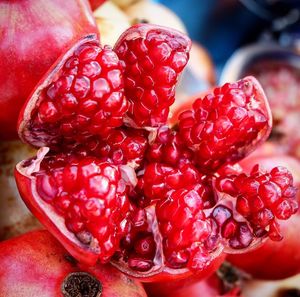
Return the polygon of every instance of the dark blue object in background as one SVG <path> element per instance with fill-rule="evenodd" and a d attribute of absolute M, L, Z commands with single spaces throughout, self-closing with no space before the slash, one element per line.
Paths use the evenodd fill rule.
<path fill-rule="evenodd" d="M 243 45 L 251 43 L 257 40 L 263 32 L 267 31 L 273 34 L 278 33 L 274 27 L 274 21 L 284 17 L 289 14 L 292 10 L 300 7 L 300 0 L 294 0 L 273 1 L 267 0 L 213 0 L 209 1 L 193 0 L 156 0 L 167 6 L 177 14 L 184 22 L 192 39 L 198 41 L 207 48 L 213 59 L 219 72 L 227 60 L 235 50 Z"/>

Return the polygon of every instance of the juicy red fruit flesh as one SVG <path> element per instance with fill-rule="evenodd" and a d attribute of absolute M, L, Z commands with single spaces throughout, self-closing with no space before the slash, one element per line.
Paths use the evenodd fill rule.
<path fill-rule="evenodd" d="M 185 111 L 179 115 L 179 132 L 182 138 L 195 153 L 196 162 L 203 171 L 214 171 L 224 164 L 240 160 L 254 150 L 256 146 L 262 142 L 269 136 L 271 129 L 272 119 L 267 100 L 258 82 L 252 77 L 247 77 L 235 83 L 228 83 L 221 87 L 214 89 L 213 94 L 206 95 L 203 99 L 198 99 L 194 102 L 191 110 Z"/>
<path fill-rule="evenodd" d="M 127 101 L 124 96 L 123 83 L 123 71 L 118 58 L 116 54 L 108 47 L 101 48 L 97 41 L 90 40 L 87 38 L 78 42 L 73 48 L 53 70 L 46 79 L 44 85 L 38 87 L 28 101 L 27 105 L 19 119 L 19 132 L 22 139 L 38 147 L 44 145 L 54 147 L 62 146 L 65 143 L 83 143 L 94 135 L 106 136 L 112 128 L 121 126 L 123 122 L 123 116 L 127 109 Z"/>
<path fill-rule="evenodd" d="M 188 61 L 191 43 L 188 37 L 178 31 L 163 27 L 155 26 L 144 24 L 139 24 L 130 28 L 121 35 L 114 48 L 125 68 L 125 94 L 129 102 L 129 107 L 128 116 L 130 120 L 127 124 L 141 127 L 148 126 L 156 127 L 166 123 L 168 117 L 170 105 L 174 104 L 175 96 L 175 85 L 179 75 Z"/>
<path fill-rule="evenodd" d="M 126 194 L 126 186 L 117 167 L 110 163 L 101 161 L 94 157 L 83 157 L 81 156 L 61 154 L 47 157 L 41 162 L 40 169 L 31 175 L 35 180 L 37 193 L 56 213 L 64 218 L 64 223 L 69 231 L 75 234 L 76 238 L 83 244 L 91 247 L 98 253 L 98 257 L 101 262 L 107 262 L 118 248 L 120 237 L 122 233 L 122 226 L 126 221 L 129 204 Z"/>

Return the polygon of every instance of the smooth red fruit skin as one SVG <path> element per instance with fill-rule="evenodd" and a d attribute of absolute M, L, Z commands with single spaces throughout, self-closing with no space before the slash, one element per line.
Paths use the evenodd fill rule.
<path fill-rule="evenodd" d="M 23 104 L 36 84 L 54 62 L 74 41 L 84 35 L 92 33 L 99 34 L 95 21 L 92 15 L 91 10 L 86 0 L 73 0 L 67 1 L 55 0 L 47 1 L 29 0 L 27 1 L 1 1 L 0 6 L 0 16 L 1 23 L 0 28 L 1 34 L 0 51 L 1 55 L 0 60 L 0 90 L 1 94 L 0 103 L 0 139 L 13 139 L 17 137 L 16 125 L 19 112 Z"/>
<path fill-rule="evenodd" d="M 188 61 L 191 42 L 189 38 L 180 32 L 172 29 L 156 25 L 146 24 L 138 24 L 131 27 L 121 35 L 114 48 L 120 59 L 124 63 L 125 69 L 125 94 L 129 101 L 128 121 L 127 125 L 142 127 L 148 126 L 155 127 L 160 126 L 166 123 L 169 113 L 169 107 L 175 102 L 175 86 L 179 76 Z"/>
<path fill-rule="evenodd" d="M 257 80 L 253 77 L 246 77 L 234 83 L 228 83 L 220 87 L 214 89 L 213 93 L 198 99 L 193 103 L 192 109 L 183 112 L 178 116 L 179 124 L 179 133 L 189 148 L 195 151 L 196 162 L 202 171 L 215 171 L 224 164 L 235 162 L 242 159 L 246 156 L 267 139 L 270 133 L 272 125 L 272 116 L 268 102 L 263 90 Z"/>
<path fill-rule="evenodd" d="M 244 254 L 229 255 L 228 260 L 235 265 L 250 274 L 256 278 L 270 280 L 283 279 L 294 275 L 300 272 L 300 256 L 299 252 L 300 240 L 298 235 L 298 231 L 300 224 L 300 214 L 298 209 L 298 213 L 287 221 L 282 221 L 280 224 L 281 231 L 283 235 L 283 239 L 279 242 L 274 242 L 269 239 L 259 248 Z M 266 156 L 250 156 L 241 162 L 239 163 L 246 172 L 254 163 L 260 163 L 263 168 L 270 169 L 276 164 L 287 167 L 293 174 L 295 184 L 298 189 L 297 201 L 300 201 L 300 194 L 299 190 L 300 182 L 300 162 L 292 157 L 281 154 L 277 154 L 269 155 L 268 152 Z"/>
<path fill-rule="evenodd" d="M 135 297 L 147 297 L 141 284 L 134 280 L 130 279 L 109 265 L 99 265 L 96 267 L 88 267 L 76 262 L 51 234 L 47 230 L 27 233 L 23 235 L 0 243 L 0 295 L 10 297 L 23 297 L 34 296 L 53 297 L 80 296 L 71 294 L 67 295 L 62 293 L 62 286 L 65 279 L 70 273 L 79 272 L 84 272 L 96 278 L 102 284 L 102 293 L 98 296 L 105 297 L 118 297 L 122 296 Z M 90 290 L 89 294 L 84 296 L 95 296 Z"/>
<path fill-rule="evenodd" d="M 153 283 L 144 285 L 147 293 L 149 297 L 220 297 L 218 296 L 231 297 L 238 296 L 243 297 L 240 294 L 241 289 L 237 286 L 235 286 L 231 289 L 225 288 L 223 281 L 215 273 L 203 280 L 198 280 L 197 276 L 193 276 L 188 279 L 182 280 Z"/>

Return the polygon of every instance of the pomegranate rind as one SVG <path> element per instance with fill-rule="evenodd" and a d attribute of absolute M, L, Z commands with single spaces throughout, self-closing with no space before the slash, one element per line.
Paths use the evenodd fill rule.
<path fill-rule="evenodd" d="M 52 83 L 55 79 L 59 77 L 60 72 L 63 67 L 65 62 L 69 57 L 73 55 L 74 51 L 80 46 L 88 42 L 94 43 L 99 46 L 99 40 L 96 34 L 89 34 L 78 40 L 70 47 L 68 51 L 61 55 L 51 67 L 48 71 L 41 79 L 32 92 L 23 106 L 19 115 L 17 127 L 19 137 L 22 141 L 31 145 L 37 148 L 43 147 L 47 147 L 57 139 L 58 135 L 51 135 L 45 131 L 41 131 L 36 136 L 31 129 L 31 116 L 35 109 L 39 106 L 41 101 L 44 100 L 40 96 L 41 92 Z"/>
<path fill-rule="evenodd" d="M 246 149 L 242 148 L 247 152 L 242 156 L 244 157 L 248 155 L 267 140 L 271 132 L 273 125 L 273 121 L 271 109 L 266 95 L 261 85 L 255 77 L 251 76 L 247 76 L 241 80 L 245 82 L 245 84 L 253 85 L 253 97 L 259 102 L 260 106 L 253 106 L 256 107 L 260 107 L 264 112 L 268 120 L 268 123 L 265 128 L 260 131 L 257 137 L 254 142 L 251 143 Z"/>
<path fill-rule="evenodd" d="M 48 204 L 38 195 L 36 187 L 36 178 L 32 174 L 39 171 L 41 162 L 49 151 L 49 148 L 43 146 L 37 153 L 37 157 L 33 159 L 22 161 L 16 165 L 15 174 L 16 183 L 22 199 L 30 210 L 40 221 L 61 243 L 72 256 L 80 262 L 86 265 L 92 266 L 96 264 L 99 255 L 99 251 L 97 248 L 93 248 L 80 242 L 73 233 L 68 230 L 64 222 L 64 218 L 57 214 L 53 208 Z"/>

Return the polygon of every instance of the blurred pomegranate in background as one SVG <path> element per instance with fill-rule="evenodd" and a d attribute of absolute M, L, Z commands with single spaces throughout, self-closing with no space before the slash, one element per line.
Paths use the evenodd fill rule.
<path fill-rule="evenodd" d="M 84 35 L 98 32 L 89 4 L 86 0 L 69 0 L 67 1 L 55 0 L 44 1 L 32 0 L 26 1 L 1 1 L 0 6 L 0 30 L 1 34 L 0 51 L 1 55 L 0 60 L 0 139 L 13 139 L 17 137 L 16 126 L 18 114 L 23 104 L 36 84 L 42 76 L 65 49 L 77 39 Z"/>
<path fill-rule="evenodd" d="M 59 243 L 47 230 L 31 232 L 23 235 L 0 243 L 0 295 L 8 297 L 27 297 L 32 296 L 55 297 L 63 296 L 66 297 L 135 297 L 146 297 L 146 294 L 141 284 L 134 280 L 130 279 L 109 265 L 99 265 L 96 267 L 86 267 L 76 262 Z"/>
<path fill-rule="evenodd" d="M 216 297 L 220 296 L 233 297 L 238 296 L 242 297 L 241 289 L 245 279 L 247 276 L 242 273 L 229 264 L 224 262 L 217 272 L 216 272 L 207 278 L 203 280 L 197 280 L 197 277 L 193 277 L 188 279 L 170 282 L 162 282 L 158 283 L 144 284 L 147 293 L 149 297 Z"/>
<path fill-rule="evenodd" d="M 30 230 L 41 226 L 25 205 L 22 200 L 17 189 L 13 173 L 15 164 L 24 158 L 29 158 L 35 154 L 35 150 L 19 141 L 9 141 L 5 142 L 0 142 L 0 189 L 1 187 L 0 202 L 1 207 L 0 212 L 0 241 L 26 232 Z"/>

